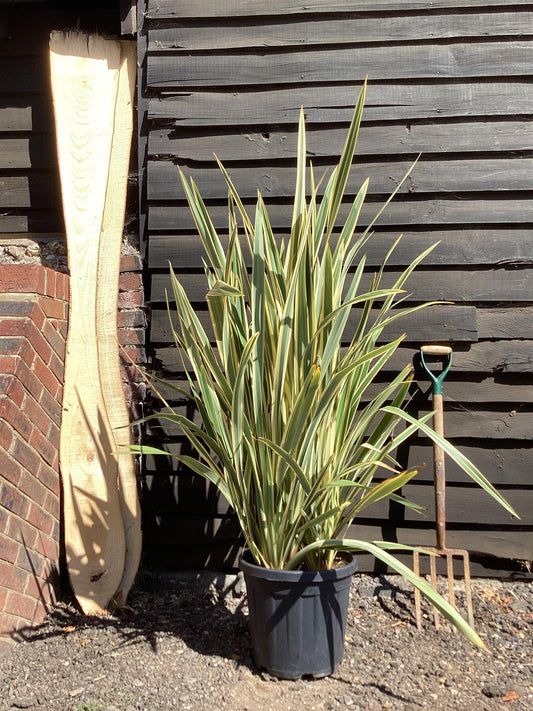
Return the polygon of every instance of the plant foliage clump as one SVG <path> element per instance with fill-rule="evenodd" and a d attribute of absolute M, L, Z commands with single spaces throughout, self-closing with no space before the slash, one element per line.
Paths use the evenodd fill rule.
<path fill-rule="evenodd" d="M 211 342 L 172 268 L 170 273 L 175 309 L 169 308 L 175 343 L 189 362 L 189 393 L 200 415 L 201 424 L 170 410 L 159 416 L 178 423 L 200 457 L 178 455 L 185 464 L 215 484 L 236 511 L 249 549 L 258 564 L 277 569 L 330 568 L 338 550 L 368 550 L 418 585 L 446 615 L 458 617 L 441 598 L 388 552 L 402 545 L 346 539 L 347 528 L 365 507 L 390 496 L 412 506 L 395 493 L 416 474 L 416 469 L 402 470 L 393 459 L 396 448 L 419 430 L 432 438 L 481 486 L 510 510 L 507 504 L 473 464 L 431 429 L 429 415 L 416 419 L 407 410 L 412 367 L 408 364 L 386 383 L 382 373 L 403 339 L 383 340 L 384 329 L 407 314 L 430 304 L 406 306 L 405 283 L 430 250 L 423 251 L 390 287 L 383 285 L 385 270 L 394 246 L 368 284 L 366 273 L 365 245 L 372 236 L 372 225 L 356 230 L 369 183 L 365 181 L 340 221 L 366 94 L 363 86 L 338 165 L 324 184 L 315 180 L 313 169 L 306 164 L 306 136 L 302 111 L 299 125 L 297 171 L 291 233 L 287 239 L 278 239 L 273 232 L 262 196 L 258 193 L 255 214 L 250 218 L 226 169 L 219 164 L 227 185 L 229 238 L 226 248 L 216 231 L 194 180 L 180 177 L 207 256 L 208 304 L 215 343 Z"/>

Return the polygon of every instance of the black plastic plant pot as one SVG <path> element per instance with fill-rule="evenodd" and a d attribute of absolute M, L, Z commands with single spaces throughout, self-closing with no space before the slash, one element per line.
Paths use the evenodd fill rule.
<path fill-rule="evenodd" d="M 343 655 L 351 579 L 357 568 L 357 561 L 352 555 L 346 554 L 346 565 L 329 570 L 317 571 L 289 571 L 270 569 L 255 565 L 249 552 L 245 552 L 240 561 L 240 566 L 244 574 L 247 591 L 252 648 L 255 664 L 272 675 L 284 679 L 296 679 L 306 676 L 317 678 L 331 675 L 342 660 Z"/>

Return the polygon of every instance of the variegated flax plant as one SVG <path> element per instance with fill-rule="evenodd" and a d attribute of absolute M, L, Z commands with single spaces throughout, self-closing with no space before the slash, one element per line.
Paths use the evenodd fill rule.
<path fill-rule="evenodd" d="M 199 457 L 177 455 L 184 464 L 216 485 L 236 512 L 248 547 L 258 565 L 279 569 L 330 569 L 339 550 L 368 551 L 413 583 L 470 639 L 482 647 L 482 641 L 450 605 L 390 552 L 407 546 L 345 538 L 349 526 L 366 507 L 388 497 L 413 506 L 395 493 L 417 473 L 416 469 L 401 470 L 393 454 L 410 436 L 420 431 L 438 443 L 469 476 L 513 514 L 513 510 L 476 467 L 429 426 L 429 414 L 417 419 L 406 410 L 413 369 L 408 363 L 401 372 L 376 388 L 376 380 L 401 344 L 402 337 L 382 343 L 382 333 L 392 322 L 430 304 L 406 306 L 405 282 L 430 250 L 420 253 L 390 288 L 382 285 L 384 271 L 394 248 L 387 253 L 370 286 L 364 289 L 365 246 L 372 237 L 372 224 L 361 232 L 355 232 L 368 187 L 367 179 L 353 200 L 342 226 L 337 225 L 361 121 L 366 87 L 362 88 L 339 162 L 323 187 L 314 182 L 312 167 L 306 166 L 306 135 L 302 110 L 299 127 L 296 185 L 290 238 L 276 239 L 260 193 L 251 220 L 227 171 L 219 164 L 229 191 L 229 239 L 225 249 L 194 181 L 180 176 L 207 257 L 208 303 L 215 343 L 211 342 L 173 270 L 170 274 L 175 305 L 168 308 L 176 345 L 188 360 L 190 397 L 199 413 L 201 424 L 169 409 L 156 416 L 178 424 Z M 349 317 L 358 314 L 356 323 L 347 337 Z M 141 447 L 144 452 L 169 454 L 152 447 Z M 309 173 L 311 183 L 308 197 L 305 182 Z"/>

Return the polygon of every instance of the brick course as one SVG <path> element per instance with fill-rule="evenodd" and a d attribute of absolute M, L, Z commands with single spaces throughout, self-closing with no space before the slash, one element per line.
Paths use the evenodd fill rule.
<path fill-rule="evenodd" d="M 0 430 L 0 616 L 0 642 L 11 639 L 17 630 L 41 621 L 48 605 L 56 599 L 55 581 L 59 570 L 59 491 L 58 450 L 63 369 L 68 308 L 68 276 L 38 265 L 1 265 L 0 270 Z"/>

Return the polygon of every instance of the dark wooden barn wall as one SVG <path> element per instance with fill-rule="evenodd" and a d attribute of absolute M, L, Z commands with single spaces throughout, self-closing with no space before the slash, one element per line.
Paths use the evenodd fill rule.
<path fill-rule="evenodd" d="M 120 18 L 117 5 L 103 0 L 93 2 L 76 0 L 72 1 L 0 3 L 0 239 L 8 242 L 15 237 L 54 235 L 62 238 L 64 231 L 56 156 L 52 103 L 49 74 L 48 42 L 50 30 L 76 28 L 87 31 L 120 34 Z"/>
<path fill-rule="evenodd" d="M 180 380 L 179 358 L 172 346 L 164 304 L 170 259 L 203 317 L 205 291 L 201 251 L 178 179 L 177 165 L 194 177 L 207 200 L 216 226 L 224 229 L 226 214 L 224 185 L 216 169 L 213 152 L 223 160 L 250 207 L 259 186 L 270 206 L 272 223 L 282 235 L 289 228 L 299 106 L 306 108 L 310 154 L 317 169 L 327 171 L 339 153 L 355 100 L 365 76 L 369 79 L 366 111 L 350 188 L 370 176 L 370 198 L 362 219 L 367 223 L 418 154 L 422 157 L 395 201 L 381 218 L 369 251 L 370 272 L 399 233 L 405 234 L 392 262 L 391 276 L 429 244 L 439 243 L 410 282 L 411 300 L 442 299 L 452 302 L 406 322 L 407 342 L 390 369 L 416 358 L 420 343 L 438 341 L 454 345 L 454 366 L 445 386 L 447 435 L 503 490 L 523 518 L 516 522 L 449 463 L 448 512 L 449 544 L 469 548 L 472 553 L 515 560 L 533 560 L 533 199 L 533 30 L 533 2 L 491 0 L 395 0 L 310 2 L 230 0 L 215 5 L 209 0 L 149 0 L 136 15 L 145 19 L 139 37 L 142 84 L 141 147 L 145 161 L 144 201 L 152 295 L 151 357 L 155 369 Z M 237 529 L 223 502 L 203 484 L 179 469 L 173 459 L 146 459 L 145 528 L 149 563 L 171 567 L 233 564 Z M 422 439 L 400 454 L 405 463 L 428 462 L 426 469 L 404 494 L 428 506 L 424 518 L 386 504 L 369 510 L 353 533 L 372 539 L 387 535 L 411 543 L 433 543 L 431 448 Z M 182 445 L 177 434 L 154 426 L 148 436 L 175 451 Z M 427 411 L 429 384 L 418 371 L 420 388 L 413 407 Z M 481 558 L 476 571 L 495 571 L 488 558 Z"/>

